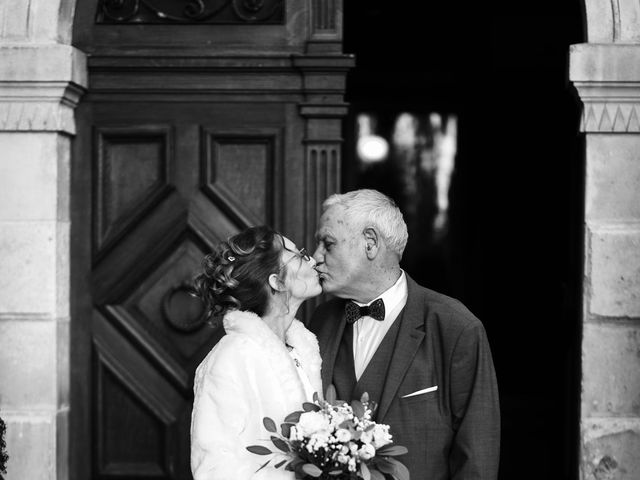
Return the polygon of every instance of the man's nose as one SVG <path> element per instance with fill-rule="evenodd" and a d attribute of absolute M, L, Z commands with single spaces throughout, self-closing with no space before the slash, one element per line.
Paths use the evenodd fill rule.
<path fill-rule="evenodd" d="M 312 256 L 312 257 L 315 261 L 317 265 L 323 263 L 323 253 L 321 250 L 321 246 L 319 245 L 315 250 Z"/>

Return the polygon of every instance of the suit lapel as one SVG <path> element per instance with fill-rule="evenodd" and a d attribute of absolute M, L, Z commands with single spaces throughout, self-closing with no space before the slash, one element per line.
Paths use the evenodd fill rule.
<path fill-rule="evenodd" d="M 322 378 L 324 393 L 332 382 L 335 363 L 342 337 L 344 333 L 346 322 L 344 315 L 344 302 L 336 302 L 336 306 L 331 315 L 331 319 L 324 324 L 324 344 L 322 349 L 323 355 Z"/>
<path fill-rule="evenodd" d="M 391 360 L 379 406 L 377 417 L 378 422 L 383 421 L 403 379 L 425 336 L 424 325 L 424 306 L 415 283 L 407 274 L 408 294 L 407 303 L 401 315 L 401 322 L 395 347 Z"/>

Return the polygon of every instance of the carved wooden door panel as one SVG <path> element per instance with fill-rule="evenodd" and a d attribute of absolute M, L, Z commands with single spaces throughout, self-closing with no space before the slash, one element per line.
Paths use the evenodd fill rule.
<path fill-rule="evenodd" d="M 92 318 L 92 437 L 94 478 L 160 478 L 191 479 L 189 468 L 189 430 L 192 396 L 193 370 L 223 333 L 222 328 L 205 323 L 201 303 L 188 295 L 187 286 L 214 242 L 224 239 L 246 225 L 267 223 L 281 228 L 284 118 L 283 106 L 245 106 L 217 104 L 173 104 L 169 106 L 115 102 L 93 105 L 92 162 L 93 189 Z"/>

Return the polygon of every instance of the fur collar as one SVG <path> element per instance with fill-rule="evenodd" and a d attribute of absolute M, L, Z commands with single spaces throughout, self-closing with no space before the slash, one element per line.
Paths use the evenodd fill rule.
<path fill-rule="evenodd" d="M 286 346 L 261 318 L 252 312 L 233 310 L 224 315 L 223 323 L 225 330 L 228 334 L 238 334 L 249 337 L 266 351 L 269 361 L 283 383 L 283 388 L 291 393 L 293 398 L 299 397 L 294 393 L 301 391 L 301 386 L 297 371 Z M 314 388 L 322 399 L 322 387 L 320 375 L 321 361 L 317 339 L 299 320 L 294 319 L 285 335 L 286 343 L 295 348 L 301 360 L 302 367 Z"/>

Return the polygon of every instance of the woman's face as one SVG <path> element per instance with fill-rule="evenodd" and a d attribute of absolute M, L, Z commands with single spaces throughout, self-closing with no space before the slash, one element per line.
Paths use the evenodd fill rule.
<path fill-rule="evenodd" d="M 303 300 L 319 295 L 322 291 L 319 281 L 319 276 L 317 272 L 314 268 L 316 264 L 315 260 L 304 252 L 304 248 L 301 252 L 292 241 L 283 236 L 284 249 L 282 255 L 282 261 L 286 271 L 284 282 L 287 291 L 291 297 Z"/>

